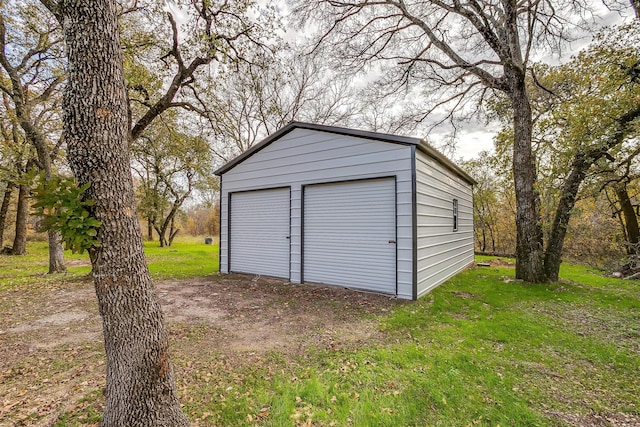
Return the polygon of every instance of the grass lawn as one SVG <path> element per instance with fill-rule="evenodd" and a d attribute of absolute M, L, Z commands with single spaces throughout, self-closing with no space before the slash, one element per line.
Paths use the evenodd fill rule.
<path fill-rule="evenodd" d="M 514 270 L 508 261 L 482 257 L 493 265 L 463 272 L 418 301 L 394 304 L 390 310 L 355 311 L 351 314 L 376 325 L 376 333 L 364 342 L 312 343 L 292 350 L 244 351 L 204 345 L 217 328 L 201 324 L 170 324 L 173 356 L 181 402 L 193 425 L 222 426 L 640 426 L 640 282 L 608 278 L 583 266 L 563 265 L 559 284 L 529 285 L 513 280 Z M 151 271 L 156 279 L 179 279 L 211 274 L 217 263 L 217 247 L 182 241 L 171 248 L 146 247 Z M 35 283 L 62 281 L 35 273 L 46 268 L 46 254 L 41 244 L 29 246 L 31 255 L 24 258 L 0 257 L 0 301 L 11 292 L 32 289 Z M 60 411 L 53 425 L 92 425 L 99 422 L 103 399 L 98 388 L 88 391 L 77 405 Z M 78 357 L 66 359 L 66 348 L 52 349 L 60 355 L 58 364 L 41 369 L 39 377 L 103 363 L 99 344 L 88 344 Z M 0 372 L 0 382 L 10 384 L 0 391 L 0 426 L 2 422 L 2 405 L 8 405 L 12 377 Z M 67 281 L 86 273 L 86 267 L 71 269 Z M 19 422 L 36 424 L 42 419 L 35 416 Z M 1 369 L 20 370 L 21 366 Z"/>
<path fill-rule="evenodd" d="M 181 279 L 204 276 L 217 272 L 218 268 L 218 245 L 203 245 L 204 238 L 194 237 L 184 237 L 178 239 L 169 247 L 160 248 L 157 241 L 148 241 L 144 242 L 146 256 L 150 273 L 154 279 Z M 88 274 L 91 270 L 88 254 L 73 254 L 69 251 L 65 251 L 65 260 L 68 266 L 68 272 L 62 275 L 47 275 L 48 267 L 48 251 L 46 242 L 29 242 L 27 255 L 18 257 L 0 256 L 0 290 L 6 290 L 18 286 L 32 284 L 54 284 L 60 282 L 76 280 Z"/>

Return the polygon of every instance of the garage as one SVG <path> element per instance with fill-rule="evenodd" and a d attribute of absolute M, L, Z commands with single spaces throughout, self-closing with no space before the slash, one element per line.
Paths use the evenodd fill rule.
<path fill-rule="evenodd" d="M 473 178 L 428 144 L 424 139 L 309 123 L 291 122 L 213 172 L 220 177 L 220 245 L 219 264 L 221 274 L 236 272 L 279 277 L 292 282 L 338 286 L 384 294 L 398 298 L 415 300 L 473 263 Z"/>
<path fill-rule="evenodd" d="M 278 188 L 266 190 L 229 193 L 230 207 L 233 216 L 230 233 L 230 268 L 232 272 L 247 273 L 288 278 L 289 274 L 290 240 L 289 236 L 290 216 L 290 188 Z"/>
<path fill-rule="evenodd" d="M 396 258 L 395 179 L 385 178 L 304 186 L 303 251 L 303 282 L 337 285 L 396 295 Z"/>

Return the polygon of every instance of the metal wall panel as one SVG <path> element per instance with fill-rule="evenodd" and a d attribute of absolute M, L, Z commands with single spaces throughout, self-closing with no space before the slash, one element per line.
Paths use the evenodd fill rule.
<path fill-rule="evenodd" d="M 394 178 L 386 178 L 304 186 L 303 220 L 303 281 L 310 282 L 337 285 L 396 295 L 396 186 Z"/>
<path fill-rule="evenodd" d="M 232 193 L 230 199 L 230 237 L 229 242 L 230 264 L 230 271 L 235 272 L 257 274 L 278 277 L 289 278 L 290 274 L 290 188 L 285 188 Z"/>
<path fill-rule="evenodd" d="M 417 296 L 422 295 L 473 263 L 474 259 L 472 186 L 423 153 L 416 149 L 416 169 L 417 257 Z M 453 230 L 453 199 L 458 200 L 458 230 Z"/>

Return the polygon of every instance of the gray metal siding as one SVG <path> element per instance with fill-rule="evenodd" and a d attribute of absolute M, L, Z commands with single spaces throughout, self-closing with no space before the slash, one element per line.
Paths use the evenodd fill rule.
<path fill-rule="evenodd" d="M 474 262 L 472 190 L 471 185 L 445 168 L 423 152 L 416 150 L 416 194 L 417 232 L 417 296 L 424 294 Z M 458 231 L 453 231 L 453 199 L 458 200 Z"/>
<path fill-rule="evenodd" d="M 337 285 L 396 295 L 396 194 L 394 178 L 363 180 L 306 186 L 304 190 L 303 246 L 303 281 Z"/>
<path fill-rule="evenodd" d="M 232 193 L 230 198 L 232 219 L 231 223 L 230 260 L 230 271 L 235 272 L 250 273 L 285 278 L 289 278 L 289 261 L 290 245 L 289 241 L 290 217 L 290 188 L 284 188 Z"/>
<path fill-rule="evenodd" d="M 302 186 L 324 182 L 396 176 L 397 216 L 397 273 L 398 297 L 412 299 L 412 203 L 411 150 L 410 146 L 306 129 L 295 129 L 224 173 L 221 201 L 221 272 L 226 273 L 227 257 L 227 219 L 228 215 L 227 196 L 228 192 L 287 186 L 291 186 L 291 254 L 290 281 L 301 282 Z"/>

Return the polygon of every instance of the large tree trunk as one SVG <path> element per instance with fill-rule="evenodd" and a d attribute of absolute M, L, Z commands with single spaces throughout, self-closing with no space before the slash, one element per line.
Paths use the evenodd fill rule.
<path fill-rule="evenodd" d="M 589 156 L 580 153 L 576 155 L 572 165 L 572 169 L 564 184 L 559 202 L 556 211 L 552 227 L 545 254 L 545 260 L 544 265 L 546 277 L 553 282 L 558 280 L 563 246 L 572 210 L 574 206 L 579 188 L 594 160 Z"/>
<path fill-rule="evenodd" d="M 149 216 L 147 219 L 147 236 L 149 241 L 153 241 L 153 225 L 152 220 Z"/>
<path fill-rule="evenodd" d="M 532 132 L 532 114 L 524 79 L 524 72 L 517 70 L 511 70 L 511 100 L 513 111 L 514 133 L 513 158 L 513 167 L 516 201 L 516 278 L 535 283 L 541 283 L 546 281 L 543 263 L 543 236 L 539 204 L 539 195 L 535 189 L 536 177 L 536 168 L 531 146 Z"/>
<path fill-rule="evenodd" d="M 66 271 L 66 268 L 64 258 L 64 250 L 62 244 L 62 238 L 60 233 L 52 230 L 47 231 L 48 237 L 49 263 L 48 274 L 60 273 Z"/>
<path fill-rule="evenodd" d="M 180 230 L 180 229 L 175 228 L 175 217 L 174 215 L 171 219 L 169 235 L 168 242 L 168 246 L 171 246 L 175 237 L 176 237 Z"/>
<path fill-rule="evenodd" d="M 4 236 L 4 232 L 6 224 L 6 220 L 9 207 L 14 186 L 13 182 L 7 182 L 3 197 L 2 202 L 0 206 L 0 252 L 3 248 Z"/>
<path fill-rule="evenodd" d="M 112 0 L 83 1 L 79 0 L 64 0 L 60 8 L 68 57 L 69 71 L 64 100 L 64 131 L 68 146 L 69 162 L 80 185 L 92 182 L 86 196 L 94 201 L 93 213 L 102 223 L 98 233 L 99 245 L 90 252 L 96 293 L 102 318 L 107 361 L 105 410 L 102 425 L 106 427 L 117 426 L 185 426 L 189 423 L 180 410 L 168 348 L 168 341 L 160 305 L 145 262 L 140 226 L 137 219 L 134 192 L 129 160 L 129 134 L 127 116 L 127 96 L 124 79 L 116 13 L 116 2 Z"/>
<path fill-rule="evenodd" d="M 154 230 L 155 228 L 157 235 L 158 233 L 158 239 L 160 247 L 164 247 L 167 245 L 166 236 L 166 227 L 164 224 L 161 226 L 154 225 Z"/>
<path fill-rule="evenodd" d="M 27 227 L 29 204 L 30 187 L 26 184 L 20 184 L 17 205 L 15 228 L 15 234 L 11 254 L 14 255 L 26 255 L 26 250 Z"/>
<path fill-rule="evenodd" d="M 638 221 L 633 205 L 627 191 L 626 185 L 620 184 L 615 187 L 616 196 L 621 206 L 621 210 L 624 218 L 624 224 L 627 238 L 630 245 L 628 247 L 628 254 L 635 254 L 637 245 L 640 240 L 640 233 Z"/>
<path fill-rule="evenodd" d="M 17 99 L 15 103 L 21 127 L 25 132 L 28 141 L 32 143 L 36 149 L 40 169 L 43 173 L 46 180 L 50 180 L 53 176 L 53 170 L 50 150 L 42 134 L 30 121 L 30 114 L 24 106 Z M 52 274 L 66 271 L 61 235 L 58 231 L 48 230 L 49 269 L 47 273 Z"/>

